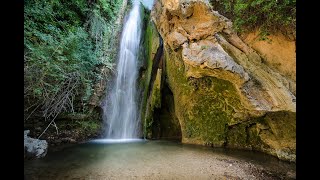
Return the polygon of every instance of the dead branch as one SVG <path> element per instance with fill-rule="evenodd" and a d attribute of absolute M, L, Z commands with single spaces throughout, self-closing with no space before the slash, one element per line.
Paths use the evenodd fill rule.
<path fill-rule="evenodd" d="M 69 77 L 62 86 L 60 91 L 57 91 L 57 92 L 51 99 L 47 100 L 44 106 L 43 116 L 46 117 L 52 117 L 58 114 L 64 110 L 67 110 L 69 107 L 73 112 L 73 102 L 74 90 L 78 84 L 78 77 L 75 75 L 77 74 L 70 74 Z"/>
<path fill-rule="evenodd" d="M 68 74 L 68 77 L 66 81 L 61 85 L 61 89 L 55 93 L 52 97 L 53 98 L 48 98 L 45 102 L 43 106 L 43 115 L 46 121 L 50 119 L 51 119 L 50 123 L 49 124 L 46 128 L 41 134 L 38 138 L 39 139 L 46 131 L 50 126 L 51 125 L 53 125 L 56 129 L 57 134 L 59 133 L 58 128 L 55 122 L 54 121 L 59 114 L 64 111 L 68 111 L 70 108 L 73 113 L 74 111 L 73 105 L 73 101 L 74 91 L 75 91 L 78 84 L 79 78 L 78 74 L 76 73 L 70 73 L 72 74 Z"/>
<path fill-rule="evenodd" d="M 57 115 L 51 120 L 51 121 L 44 131 L 38 136 L 38 139 L 43 135 L 50 126 L 54 121 Z"/>
<path fill-rule="evenodd" d="M 38 107 L 42 104 L 38 104 L 38 105 L 29 115 L 24 121 L 27 121 L 35 111 L 37 108 L 38 110 Z"/>
<path fill-rule="evenodd" d="M 56 124 L 54 120 L 53 123 L 50 125 L 52 125 L 56 128 L 57 136 L 59 134 L 57 125 Z"/>

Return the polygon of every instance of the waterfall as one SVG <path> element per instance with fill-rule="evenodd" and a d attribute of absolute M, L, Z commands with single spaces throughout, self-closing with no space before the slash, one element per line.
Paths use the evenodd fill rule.
<path fill-rule="evenodd" d="M 138 58 L 140 41 L 141 31 L 140 3 L 136 0 L 134 0 L 133 5 L 128 18 L 124 25 L 121 37 L 119 56 L 117 67 L 117 72 L 112 89 L 108 97 L 103 108 L 103 119 L 106 125 L 105 133 L 105 137 L 109 139 L 125 139 L 138 138 L 139 134 L 139 126 L 140 120 L 137 111 L 137 87 L 136 83 L 138 72 Z"/>

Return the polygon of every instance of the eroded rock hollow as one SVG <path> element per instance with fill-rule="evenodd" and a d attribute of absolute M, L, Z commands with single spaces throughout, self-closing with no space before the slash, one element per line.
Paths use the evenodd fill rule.
<path fill-rule="evenodd" d="M 235 33 L 232 28 L 232 21 L 219 14 L 206 0 L 157 0 L 151 12 L 151 18 L 163 40 L 164 48 L 162 71 L 162 82 L 168 86 L 173 97 L 173 104 L 169 111 L 171 118 L 166 117 L 158 120 L 161 122 L 177 120 L 181 129 L 181 139 L 183 143 L 200 144 L 218 147 L 223 146 L 259 150 L 274 155 L 283 160 L 295 161 L 296 139 L 296 124 L 295 69 L 283 71 L 278 67 L 271 66 L 267 63 L 271 56 L 276 53 L 271 49 L 267 52 L 253 46 Z M 281 54 L 277 54 L 277 60 L 281 62 Z M 295 62 L 295 56 L 288 60 Z M 164 126 L 169 123 L 162 123 Z"/>

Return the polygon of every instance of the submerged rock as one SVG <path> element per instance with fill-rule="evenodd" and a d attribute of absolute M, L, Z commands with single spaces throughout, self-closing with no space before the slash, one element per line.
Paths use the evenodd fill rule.
<path fill-rule="evenodd" d="M 28 136 L 29 132 L 30 134 L 30 130 L 25 130 L 24 133 L 24 147 L 25 157 L 32 158 L 40 158 L 44 157 L 47 153 L 48 148 L 48 144 L 46 140 L 41 140 L 29 137 Z"/>

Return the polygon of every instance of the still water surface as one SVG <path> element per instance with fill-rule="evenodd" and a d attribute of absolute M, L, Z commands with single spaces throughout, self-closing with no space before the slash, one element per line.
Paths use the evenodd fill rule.
<path fill-rule="evenodd" d="M 148 141 L 136 139 L 124 142 L 105 140 L 97 140 L 82 144 L 69 146 L 57 151 L 48 152 L 47 156 L 41 159 L 33 160 L 26 160 L 24 164 L 25 175 L 27 179 L 128 179 L 222 179 L 226 177 L 230 179 L 262 179 L 250 171 L 250 168 L 263 169 L 272 174 L 285 174 L 288 172 L 296 172 L 295 164 L 284 162 L 265 154 L 257 152 L 238 150 L 227 150 L 220 148 L 214 148 L 191 145 L 184 145 L 178 142 L 164 141 Z"/>

